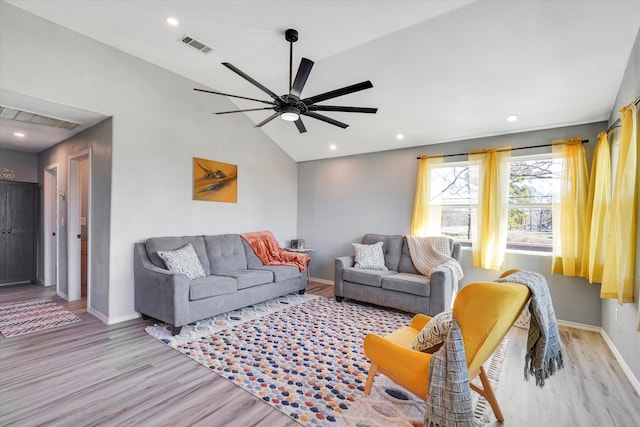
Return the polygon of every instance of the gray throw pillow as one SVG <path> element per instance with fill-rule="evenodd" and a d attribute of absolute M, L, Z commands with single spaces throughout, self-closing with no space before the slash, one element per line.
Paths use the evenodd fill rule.
<path fill-rule="evenodd" d="M 389 270 L 385 265 L 383 249 L 383 242 L 379 242 L 371 245 L 352 243 L 355 251 L 355 267 L 362 269 Z"/>
<path fill-rule="evenodd" d="M 191 280 L 200 277 L 204 277 L 205 273 L 203 268 L 191 243 L 189 243 L 181 248 L 173 251 L 158 251 L 157 254 L 164 262 L 167 268 L 171 271 L 184 274 Z"/>

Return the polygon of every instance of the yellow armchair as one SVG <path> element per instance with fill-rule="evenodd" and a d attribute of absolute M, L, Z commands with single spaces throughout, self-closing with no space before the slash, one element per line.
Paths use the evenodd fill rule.
<path fill-rule="evenodd" d="M 525 285 L 508 282 L 475 282 L 464 287 L 458 294 L 454 303 L 453 313 L 460 327 L 464 342 L 469 377 L 470 381 L 479 375 L 483 387 L 470 383 L 470 388 L 483 396 L 490 404 L 497 419 L 503 423 L 504 418 L 482 365 L 493 353 L 517 319 L 530 297 L 530 291 Z M 369 395 L 376 373 L 380 372 L 423 400 L 427 397 L 429 369 L 431 354 L 412 350 L 410 346 L 416 336 L 431 318 L 422 314 L 416 314 L 410 324 L 384 337 L 369 333 L 364 339 L 364 350 L 371 363 L 364 393 Z"/>

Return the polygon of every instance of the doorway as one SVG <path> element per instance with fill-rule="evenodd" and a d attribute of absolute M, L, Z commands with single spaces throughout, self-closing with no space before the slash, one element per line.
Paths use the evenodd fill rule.
<path fill-rule="evenodd" d="M 58 264 L 58 252 L 59 248 L 58 243 L 59 232 L 58 219 L 59 215 L 58 172 L 58 163 L 45 167 L 44 174 L 44 236 L 43 240 L 44 250 L 44 286 L 56 286 L 56 289 L 59 293 Z"/>
<path fill-rule="evenodd" d="M 91 169 L 91 156 L 90 150 L 85 150 L 69 157 L 69 168 L 67 214 L 67 251 L 68 273 L 68 301 L 76 301 L 86 297 L 88 308 L 90 305 L 91 285 L 90 276 L 90 228 L 91 220 L 90 197 L 91 187 L 90 183 Z"/>

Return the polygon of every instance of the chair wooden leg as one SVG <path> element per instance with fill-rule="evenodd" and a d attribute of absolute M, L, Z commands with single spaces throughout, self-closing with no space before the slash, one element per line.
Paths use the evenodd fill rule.
<path fill-rule="evenodd" d="M 479 376 L 483 386 L 483 392 L 479 394 L 481 394 L 487 401 L 490 405 L 498 421 L 504 422 L 504 417 L 493 390 L 489 382 L 485 369 L 481 365 Z"/>
<path fill-rule="evenodd" d="M 375 375 L 377 372 L 378 368 L 376 364 L 372 363 L 371 364 L 370 369 L 368 375 L 365 386 L 364 393 L 365 395 L 369 395 L 371 390 Z"/>

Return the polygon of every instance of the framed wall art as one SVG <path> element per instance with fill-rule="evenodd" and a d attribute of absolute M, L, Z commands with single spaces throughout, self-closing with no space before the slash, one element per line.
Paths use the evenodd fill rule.
<path fill-rule="evenodd" d="M 237 180 L 238 166 L 236 165 L 194 157 L 193 160 L 193 200 L 211 201 L 237 203 Z"/>

